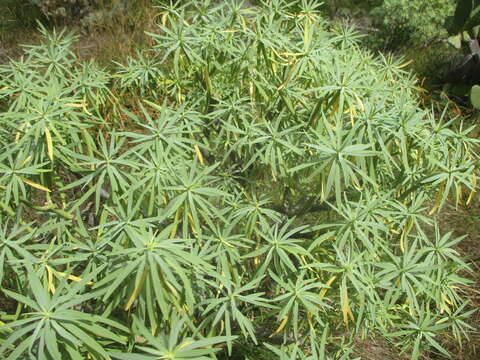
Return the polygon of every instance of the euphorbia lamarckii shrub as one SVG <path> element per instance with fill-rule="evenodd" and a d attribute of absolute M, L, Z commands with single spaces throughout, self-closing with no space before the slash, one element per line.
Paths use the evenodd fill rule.
<path fill-rule="evenodd" d="M 346 27 L 329 33 L 313 2 L 268 0 L 252 8 L 233 2 L 212 3 L 196 1 L 158 8 L 158 27 L 150 35 L 155 45 L 120 64 L 114 74 L 101 69 L 92 62 L 81 62 L 70 49 L 75 37 L 43 30 L 45 44 L 27 47 L 24 58 L 1 67 L 0 95 L 2 107 L 0 137 L 0 275 L 2 290 L 0 354 L 3 359 L 197 359 L 228 358 L 243 351 L 264 350 L 281 359 L 347 359 L 355 349 L 353 338 L 383 336 L 416 360 L 425 350 L 448 357 L 440 338 L 450 333 L 460 341 L 468 335 L 469 304 L 459 289 L 468 282 L 459 273 L 468 267 L 453 248 L 461 239 L 439 230 L 434 217 L 449 201 L 457 204 L 475 201 L 478 159 L 475 141 L 460 120 L 422 109 L 415 78 L 403 70 L 402 62 L 369 53 L 357 44 L 358 35 Z"/>

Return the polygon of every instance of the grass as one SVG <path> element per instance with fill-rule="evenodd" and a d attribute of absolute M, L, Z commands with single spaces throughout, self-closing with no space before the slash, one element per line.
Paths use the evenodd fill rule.
<path fill-rule="evenodd" d="M 36 8 L 23 1 L 9 0 L 2 0 L 0 4 L 0 63 L 6 63 L 8 58 L 16 58 L 22 54 L 20 43 L 35 43 L 39 38 L 35 22 L 41 15 Z"/>
<path fill-rule="evenodd" d="M 151 45 L 151 39 L 144 33 L 147 31 L 154 31 L 154 20 L 157 12 L 152 7 L 152 0 L 140 0 L 127 2 L 114 1 L 92 13 L 90 17 L 86 19 L 84 27 L 76 30 L 82 33 L 80 40 L 77 47 L 77 52 L 80 58 L 92 58 L 102 65 L 108 66 L 112 66 L 112 61 L 123 62 L 130 55 Z"/>
<path fill-rule="evenodd" d="M 153 31 L 154 19 L 156 12 L 152 5 L 152 0 L 125 1 L 115 0 L 104 2 L 85 18 L 64 22 L 58 28 L 65 27 L 79 35 L 79 40 L 75 45 L 74 51 L 80 59 L 94 59 L 97 63 L 112 68 L 112 61 L 124 62 L 129 55 L 134 55 L 136 51 L 149 46 L 151 42 L 150 37 L 145 35 L 145 31 Z M 27 1 L 3 0 L 0 4 L 0 41 L 2 45 L 0 49 L 0 63 L 6 63 L 8 58 L 18 58 L 23 52 L 21 45 L 35 43 L 40 40 L 37 28 L 37 21 L 43 23 L 47 28 L 52 29 L 55 23 L 46 18 L 38 9 Z"/>

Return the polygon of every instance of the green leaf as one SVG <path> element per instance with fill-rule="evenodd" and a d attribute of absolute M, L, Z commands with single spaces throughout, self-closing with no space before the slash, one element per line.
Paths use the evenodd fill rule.
<path fill-rule="evenodd" d="M 458 0 L 454 16 L 453 29 L 452 29 L 455 34 L 461 31 L 468 20 L 473 9 L 474 3 L 475 0 Z"/>
<path fill-rule="evenodd" d="M 471 88 L 470 95 L 470 99 L 472 104 L 475 109 L 480 110 L 480 87 L 479 85 L 475 85 Z"/>

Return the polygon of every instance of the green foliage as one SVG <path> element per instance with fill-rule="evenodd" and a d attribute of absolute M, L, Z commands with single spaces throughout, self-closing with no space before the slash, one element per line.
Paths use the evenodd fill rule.
<path fill-rule="evenodd" d="M 464 31 L 469 31 L 479 24 L 478 14 L 480 10 L 479 5 L 480 7 L 480 2 L 476 0 L 459 0 L 456 7 L 454 17 L 452 28 L 452 32 L 456 33 Z"/>
<path fill-rule="evenodd" d="M 325 1 L 325 8 L 330 17 L 335 20 L 351 23 L 360 31 L 365 34 L 362 41 L 368 48 L 381 51 L 393 52 L 408 59 L 413 59 L 409 68 L 426 80 L 426 87 L 436 87 L 440 84 L 445 83 L 446 75 L 458 59 L 458 52 L 452 48 L 444 41 L 448 36 L 452 21 L 455 5 L 455 0 L 441 0 L 431 1 L 415 0 L 411 1 L 395 0 L 373 0 L 363 1 L 342 0 L 338 1 Z"/>
<path fill-rule="evenodd" d="M 465 1 L 459 1 L 457 5 L 451 31 L 456 34 L 449 38 L 449 43 L 459 50 L 461 49 L 466 55 L 463 60 L 461 65 L 457 71 L 466 73 L 467 77 L 466 85 L 478 84 L 479 78 L 477 74 L 478 66 L 480 59 L 480 46 L 479 44 L 480 36 L 479 32 L 480 28 L 480 1 L 474 0 L 467 0 Z M 474 108 L 480 109 L 479 89 L 479 85 L 474 85 L 470 90 L 470 100 Z"/>
<path fill-rule="evenodd" d="M 480 56 L 478 47 L 478 43 L 480 24 L 480 2 L 475 0 L 469 0 L 465 1 L 459 1 L 456 8 L 451 31 L 455 35 L 449 38 L 450 44 L 459 49 L 463 46 L 471 56 Z"/>
<path fill-rule="evenodd" d="M 471 202 L 477 190 L 478 143 L 460 119 L 420 109 L 416 80 L 403 69 L 402 62 L 389 57 L 377 58 L 357 45 L 359 35 L 346 26 L 329 32 L 312 1 L 266 0 L 252 10 L 240 3 L 199 1 L 158 7 L 158 29 L 150 34 L 154 45 L 110 74 L 92 62 L 81 64 L 72 51 L 74 36 L 42 30 L 45 44 L 27 47 L 25 57 L 0 67 L 0 100 L 5 131 L 0 132 L 0 260 L 1 288 L 11 305 L 1 309 L 0 356 L 6 359 L 208 359 L 232 356 L 239 343 L 262 344 L 279 359 L 349 359 L 354 353 L 353 336 L 383 336 L 418 358 L 427 349 L 446 354 L 438 336 L 451 331 L 460 342 L 471 331 L 466 321 L 471 312 L 458 287 L 469 283 L 459 273 L 469 267 L 452 248 L 460 240 L 439 232 L 431 215 L 441 210 L 448 201 Z"/>
<path fill-rule="evenodd" d="M 86 314 L 73 308 L 99 295 L 94 292 L 84 294 L 83 289 L 88 281 L 93 278 L 100 269 L 96 271 L 89 271 L 88 267 L 82 280 L 73 286 L 69 284 L 66 279 L 62 279 L 55 290 L 45 288 L 37 276 L 33 267 L 28 262 L 26 267 L 29 289 L 29 297 L 24 295 L 5 290 L 5 294 L 31 310 L 19 320 L 8 323 L 4 328 L 9 330 L 13 329 L 10 336 L 5 339 L 0 348 L 0 353 L 9 353 L 8 359 L 16 359 L 28 350 L 29 355 L 35 354 L 38 359 L 58 358 L 80 359 L 82 355 L 78 348 L 93 354 L 98 358 L 109 359 L 108 355 L 103 347 L 93 336 L 108 339 L 118 343 L 125 343 L 125 337 L 119 334 L 127 333 L 128 329 L 112 320 L 92 314 Z M 116 330 L 116 334 L 102 325 L 106 325 Z M 25 338 L 26 334 L 32 335 Z"/>
<path fill-rule="evenodd" d="M 371 12 L 375 22 L 379 27 L 382 35 L 378 37 L 380 41 L 384 42 L 384 46 L 391 47 L 398 47 L 424 44 L 441 38 L 445 38 L 447 34 L 446 23 L 447 18 L 453 14 L 455 6 L 455 1 L 451 0 L 432 0 L 428 1 L 418 0 L 384 0 L 382 4 Z"/>
<path fill-rule="evenodd" d="M 322 2 L 322 10 L 326 10 L 330 16 L 352 16 L 356 17 L 365 15 L 367 13 L 373 8 L 381 5 L 384 0 L 367 0 L 360 2 L 353 0 L 326 0 Z"/>
<path fill-rule="evenodd" d="M 434 0 L 430 1 L 418 0 L 370 0 L 361 2 L 349 0 L 330 1 L 326 0 L 325 5 L 326 9 L 330 16 L 347 18 L 360 27 L 370 33 L 366 41 L 371 46 L 385 50 L 397 50 L 412 47 L 423 47 L 447 36 L 447 29 L 450 25 L 450 17 L 454 14 L 455 0 Z"/>
<path fill-rule="evenodd" d="M 472 104 L 476 109 L 480 109 L 480 86 L 478 85 L 474 85 L 471 89 L 470 95 L 470 99 Z"/>

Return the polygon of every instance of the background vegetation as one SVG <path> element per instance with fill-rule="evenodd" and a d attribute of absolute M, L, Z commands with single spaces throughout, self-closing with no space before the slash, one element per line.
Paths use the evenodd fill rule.
<path fill-rule="evenodd" d="M 49 1 L 6 3 L 1 37 L 6 45 L 0 70 L 0 284 L 0 356 L 6 359 L 206 359 L 213 358 L 332 359 L 403 358 L 476 358 L 478 282 L 472 274 L 477 267 L 476 220 L 463 209 L 477 209 L 478 143 L 474 110 L 468 97 L 430 86 L 430 93 L 408 68 L 411 61 L 398 55 L 408 46 L 422 49 L 431 40 L 448 47 L 448 31 L 473 30 L 476 1 L 467 14 L 448 1 L 429 2 L 424 19 L 415 16 L 422 2 L 385 1 L 319 6 L 318 2 L 267 0 L 255 4 L 197 1 L 176 3 L 106 1 L 102 3 Z M 26 27 L 31 45 L 16 47 L 15 30 Z M 474 40 L 477 33 L 461 34 L 460 49 Z M 473 84 L 458 79 L 469 91 Z"/>

